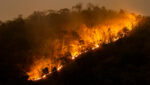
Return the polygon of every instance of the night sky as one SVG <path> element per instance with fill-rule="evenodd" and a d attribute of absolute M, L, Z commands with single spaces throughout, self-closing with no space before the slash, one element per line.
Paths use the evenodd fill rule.
<path fill-rule="evenodd" d="M 84 4 L 89 3 L 89 2 L 99 6 L 105 6 L 106 8 L 118 10 L 120 9 L 124 9 L 130 11 L 130 12 L 134 12 L 138 13 L 142 15 L 150 15 L 149 4 L 150 6 L 150 0 L 0 0 L 0 20 L 3 21 L 10 20 L 16 17 L 21 14 L 22 15 L 25 17 L 29 15 L 35 11 L 42 11 L 50 9 L 58 10 L 59 9 L 66 8 L 70 8 L 78 3 L 82 3 Z"/>

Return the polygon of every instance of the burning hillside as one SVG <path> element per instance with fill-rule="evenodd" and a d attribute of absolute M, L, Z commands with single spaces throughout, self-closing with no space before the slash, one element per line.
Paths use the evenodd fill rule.
<path fill-rule="evenodd" d="M 55 26 L 51 25 L 49 26 L 53 27 L 50 31 L 49 37 L 50 36 L 52 36 L 52 38 L 50 37 L 46 39 L 45 39 L 44 43 L 41 44 L 40 50 L 39 50 L 41 54 L 39 55 L 34 55 L 32 64 L 28 67 L 31 68 L 26 72 L 29 77 L 28 80 L 32 80 L 34 81 L 46 78 L 46 76 L 51 74 L 54 71 L 58 71 L 68 62 L 72 61 L 81 54 L 97 48 L 101 47 L 102 44 L 105 44 L 117 41 L 118 39 L 128 35 L 129 32 L 139 23 L 140 19 L 139 15 L 130 13 L 123 11 L 117 12 L 110 10 L 106 10 L 105 8 L 101 8 L 93 6 L 86 9 L 71 11 L 66 9 L 61 10 L 57 12 L 53 12 L 48 15 L 44 15 L 53 18 L 54 22 L 57 22 L 59 26 Z M 53 23 L 53 21 L 48 21 L 50 22 L 45 22 L 44 25 L 45 27 L 45 23 Z M 57 18 L 54 18 L 54 15 L 57 15 Z M 59 27 L 59 30 L 54 29 Z M 34 23 L 35 27 L 37 26 Z M 40 21 L 37 22 L 40 23 Z"/>
<path fill-rule="evenodd" d="M 74 78 L 74 74 L 70 73 L 70 71 L 76 73 L 75 70 L 69 69 L 74 67 L 72 64 L 82 63 L 77 66 L 79 76 L 81 68 L 81 74 L 85 74 L 83 80 L 85 79 L 87 83 L 86 77 L 90 79 L 89 73 L 90 74 L 95 77 L 95 72 L 99 73 L 97 77 L 97 73 L 95 78 L 100 78 L 99 80 L 103 81 L 103 79 L 108 79 L 103 76 L 109 77 L 109 75 L 101 75 L 110 68 L 114 70 L 110 71 L 110 75 L 113 79 L 116 76 L 118 71 L 123 72 L 125 70 L 120 69 L 128 61 L 133 60 L 131 63 L 135 62 L 137 56 L 149 56 L 149 38 L 144 36 L 149 36 L 149 32 L 146 28 L 150 27 L 149 21 L 143 17 L 135 13 L 130 13 L 124 10 L 116 11 L 107 9 L 104 7 L 100 7 L 90 4 L 86 7 L 82 9 L 82 5 L 77 5 L 69 9 L 51 10 L 46 11 L 42 12 L 37 11 L 32 14 L 24 19 L 20 16 L 16 19 L 5 22 L 0 22 L 0 58 L 0 68 L 1 75 L 0 80 L 5 85 L 9 85 L 13 83 L 15 85 L 29 85 L 25 83 L 36 83 L 34 81 L 38 81 L 44 78 L 44 81 L 49 80 L 53 78 L 53 74 L 57 73 L 62 75 L 56 76 L 56 84 L 60 79 L 63 84 L 64 80 L 69 81 L 71 75 L 73 76 L 71 82 Z M 105 66 L 105 62 L 108 66 L 110 61 L 113 64 L 117 62 L 114 66 L 114 68 L 111 68 L 111 65 L 103 69 Z M 119 77 L 120 79 L 120 75 L 123 75 L 124 80 L 128 79 L 124 73 L 120 73 Z M 138 62 L 136 66 L 140 66 L 141 62 L 139 61 L 144 57 L 140 57 Z M 112 76 L 111 75 L 111 71 L 116 70 L 116 74 Z M 144 28 L 144 31 L 142 30 L 136 32 L 137 28 Z M 138 69 L 148 69 L 145 67 L 149 67 L 149 63 L 148 66 L 142 67 Z M 132 52 L 131 48 L 134 48 L 135 52 Z M 119 44 L 115 44 L 114 46 L 109 46 L 119 42 Z M 126 42 L 121 44 L 119 41 Z M 68 72 L 64 72 L 63 73 L 67 68 Z M 69 73 L 66 78 L 65 74 Z M 117 60 L 113 62 L 113 58 Z M 133 34 L 134 35 L 138 36 L 134 38 Z M 139 40 L 136 43 L 136 38 Z M 83 55 L 86 61 L 84 62 Z M 142 24 L 146 26 L 146 27 L 140 25 Z M 141 51 L 140 51 L 142 47 L 144 49 Z M 93 54 L 89 55 L 91 51 Z M 110 47 L 107 49 L 107 45 Z M 128 68 L 126 72 L 128 74 Z M 106 50 L 102 48 L 106 48 Z M 133 69 L 139 68 L 137 67 Z"/>

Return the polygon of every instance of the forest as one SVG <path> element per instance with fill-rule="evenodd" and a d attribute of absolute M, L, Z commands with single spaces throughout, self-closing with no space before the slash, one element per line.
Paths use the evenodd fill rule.
<path fill-rule="evenodd" d="M 100 7 L 90 4 L 84 9 L 81 4 L 72 7 L 72 9 L 68 9 L 66 8 L 58 10 L 50 10 L 42 12 L 36 11 L 32 14 L 26 18 L 22 18 L 22 15 L 20 15 L 16 18 L 12 20 L 5 22 L 0 22 L 0 73 L 0 85 L 79 85 L 81 84 L 96 85 L 149 85 L 150 83 L 150 52 L 149 54 L 150 46 L 150 17 L 146 16 L 137 15 L 133 13 L 130 14 L 138 18 L 143 19 L 130 31 L 125 27 L 122 34 L 117 33 L 119 37 L 117 41 L 113 42 L 116 36 L 115 35 L 108 37 L 108 41 L 104 39 L 100 47 L 94 50 L 90 50 L 86 53 L 81 54 L 73 61 L 67 56 L 74 55 L 71 53 L 73 48 L 71 47 L 72 43 L 78 41 L 81 43 L 86 43 L 83 36 L 88 37 L 88 35 L 82 35 L 80 29 L 82 26 L 86 26 L 87 29 L 96 29 L 92 27 L 107 25 L 114 22 L 110 20 L 118 20 L 119 24 L 120 24 L 119 20 L 123 21 L 127 16 L 128 12 L 124 10 L 116 11 L 107 9 L 104 7 Z M 30 72 L 32 65 L 35 65 L 35 61 L 42 59 L 48 59 L 52 60 L 52 64 L 63 63 L 64 67 L 58 72 L 54 72 L 45 79 L 38 81 L 32 81 L 28 80 L 29 77 L 28 72 Z M 39 63 L 44 62 L 44 63 L 47 61 L 39 61 Z M 67 49 L 65 52 L 63 46 Z M 125 32 L 128 35 L 123 35 Z M 109 27 L 108 30 L 109 33 Z"/>

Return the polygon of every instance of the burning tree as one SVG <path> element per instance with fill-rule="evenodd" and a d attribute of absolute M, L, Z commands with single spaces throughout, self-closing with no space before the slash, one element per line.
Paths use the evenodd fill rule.
<path fill-rule="evenodd" d="M 76 6 L 77 10 L 61 9 L 60 11 L 46 12 L 47 13 L 40 12 L 36 12 L 25 20 L 25 27 L 29 29 L 28 36 L 30 36 L 29 42 L 32 43 L 32 48 L 31 52 L 33 57 L 32 58 L 32 64 L 30 64 L 28 68 L 29 68 L 26 72 L 29 77 L 28 81 L 29 80 L 33 80 L 33 81 L 42 79 L 53 72 L 58 71 L 67 63 L 73 60 L 81 54 L 97 48 L 101 47 L 102 44 L 106 44 L 112 42 L 114 42 L 120 38 L 124 37 L 126 35 L 139 23 L 140 19 L 137 14 L 129 13 L 124 11 L 118 12 L 111 10 L 107 10 L 107 9 L 103 7 L 102 8 L 92 5 L 88 5 L 90 6 L 86 9 L 82 9 L 82 6 L 78 5 L 80 6 Z"/>

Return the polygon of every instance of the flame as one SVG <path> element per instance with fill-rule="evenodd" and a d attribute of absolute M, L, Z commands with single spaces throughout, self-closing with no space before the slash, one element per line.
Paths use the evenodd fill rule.
<path fill-rule="evenodd" d="M 63 65 L 60 65 L 57 69 L 57 71 L 60 71 L 63 67 Z"/>
<path fill-rule="evenodd" d="M 139 22 L 140 21 L 135 14 L 126 13 L 121 17 L 115 18 L 105 21 L 102 23 L 98 25 L 93 27 L 89 27 L 84 24 L 82 24 L 76 32 L 79 34 L 80 38 L 78 39 L 73 39 L 70 41 L 66 40 L 71 36 L 64 36 L 66 37 L 62 39 L 58 39 L 53 42 L 55 42 L 55 46 L 54 48 L 55 52 L 50 56 L 55 56 L 55 58 L 54 59 L 50 59 L 45 57 L 43 57 L 40 59 L 35 59 L 35 61 L 33 65 L 31 67 L 29 72 L 27 72 L 27 74 L 29 77 L 28 81 L 29 80 L 31 80 L 36 81 L 41 79 L 45 79 L 47 75 L 51 74 L 54 67 L 56 67 L 56 70 L 59 71 L 62 69 L 64 64 L 63 65 L 60 59 L 59 61 L 60 56 L 65 56 L 70 59 L 73 60 L 83 53 L 85 53 L 89 51 L 90 50 L 94 50 L 98 48 L 100 48 L 103 43 L 107 44 L 108 43 L 117 41 L 119 38 L 123 37 L 136 26 Z M 44 74 L 42 70 L 46 68 L 48 68 L 48 73 L 46 73 Z M 65 55 L 68 53 L 69 53 L 67 56 Z M 60 49 L 62 50 L 57 50 Z M 67 45 L 66 43 L 67 41 Z"/>

